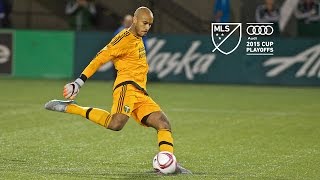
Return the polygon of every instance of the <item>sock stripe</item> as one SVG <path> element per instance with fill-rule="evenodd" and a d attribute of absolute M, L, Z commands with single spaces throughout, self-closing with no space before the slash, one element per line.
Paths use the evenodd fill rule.
<path fill-rule="evenodd" d="M 159 146 L 166 144 L 167 145 L 173 146 L 173 144 L 169 142 L 165 141 L 161 141 L 160 143 L 159 141 Z"/>
<path fill-rule="evenodd" d="M 93 108 L 89 108 L 86 112 L 86 118 L 89 119 L 89 114 Z"/>

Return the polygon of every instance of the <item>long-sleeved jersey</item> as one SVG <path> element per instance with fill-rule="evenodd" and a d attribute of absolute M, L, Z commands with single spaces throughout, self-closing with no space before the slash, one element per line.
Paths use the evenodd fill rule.
<path fill-rule="evenodd" d="M 92 76 L 98 69 L 101 65 L 111 60 L 114 64 L 117 71 L 117 75 L 116 79 L 114 83 L 114 88 L 119 84 L 126 81 L 132 81 L 139 85 L 141 88 L 146 89 L 147 75 L 148 71 L 148 67 L 145 48 L 141 37 L 136 36 L 127 30 L 125 29 L 120 32 L 112 39 L 110 43 L 105 46 L 96 56 L 85 69 L 82 73 L 88 78 Z"/>

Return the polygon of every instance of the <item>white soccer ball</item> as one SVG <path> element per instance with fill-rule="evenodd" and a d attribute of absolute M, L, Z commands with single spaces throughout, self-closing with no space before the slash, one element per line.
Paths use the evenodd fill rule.
<path fill-rule="evenodd" d="M 176 158 L 171 152 L 165 151 L 161 151 L 163 152 L 160 152 L 154 157 L 153 162 L 153 168 L 157 171 L 163 174 L 171 174 L 175 172 L 176 172 L 177 164 Z"/>

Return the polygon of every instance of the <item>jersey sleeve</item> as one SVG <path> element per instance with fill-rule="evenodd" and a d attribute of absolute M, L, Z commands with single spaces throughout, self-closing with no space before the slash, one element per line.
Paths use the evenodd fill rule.
<path fill-rule="evenodd" d="M 116 43 L 114 43 L 114 39 L 117 37 L 115 37 L 112 41 L 101 50 L 99 51 L 95 57 L 90 63 L 84 70 L 82 73 L 83 74 L 88 78 L 92 76 L 102 65 L 111 60 L 118 59 L 116 58 L 123 56 L 125 53 L 126 55 L 127 50 L 125 41 L 122 42 L 120 41 Z"/>

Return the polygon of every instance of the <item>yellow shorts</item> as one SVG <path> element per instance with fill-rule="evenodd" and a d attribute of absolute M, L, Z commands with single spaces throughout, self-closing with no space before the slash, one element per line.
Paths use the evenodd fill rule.
<path fill-rule="evenodd" d="M 161 109 L 158 104 L 155 103 L 152 99 L 152 98 L 146 95 L 140 90 L 139 90 L 131 84 L 127 84 L 119 87 L 114 90 L 113 95 L 113 103 L 111 111 L 111 114 L 114 114 L 119 113 L 124 114 L 130 117 L 131 115 L 139 124 L 144 125 L 141 121 L 143 118 L 153 112 L 160 111 L 161 111 Z"/>

